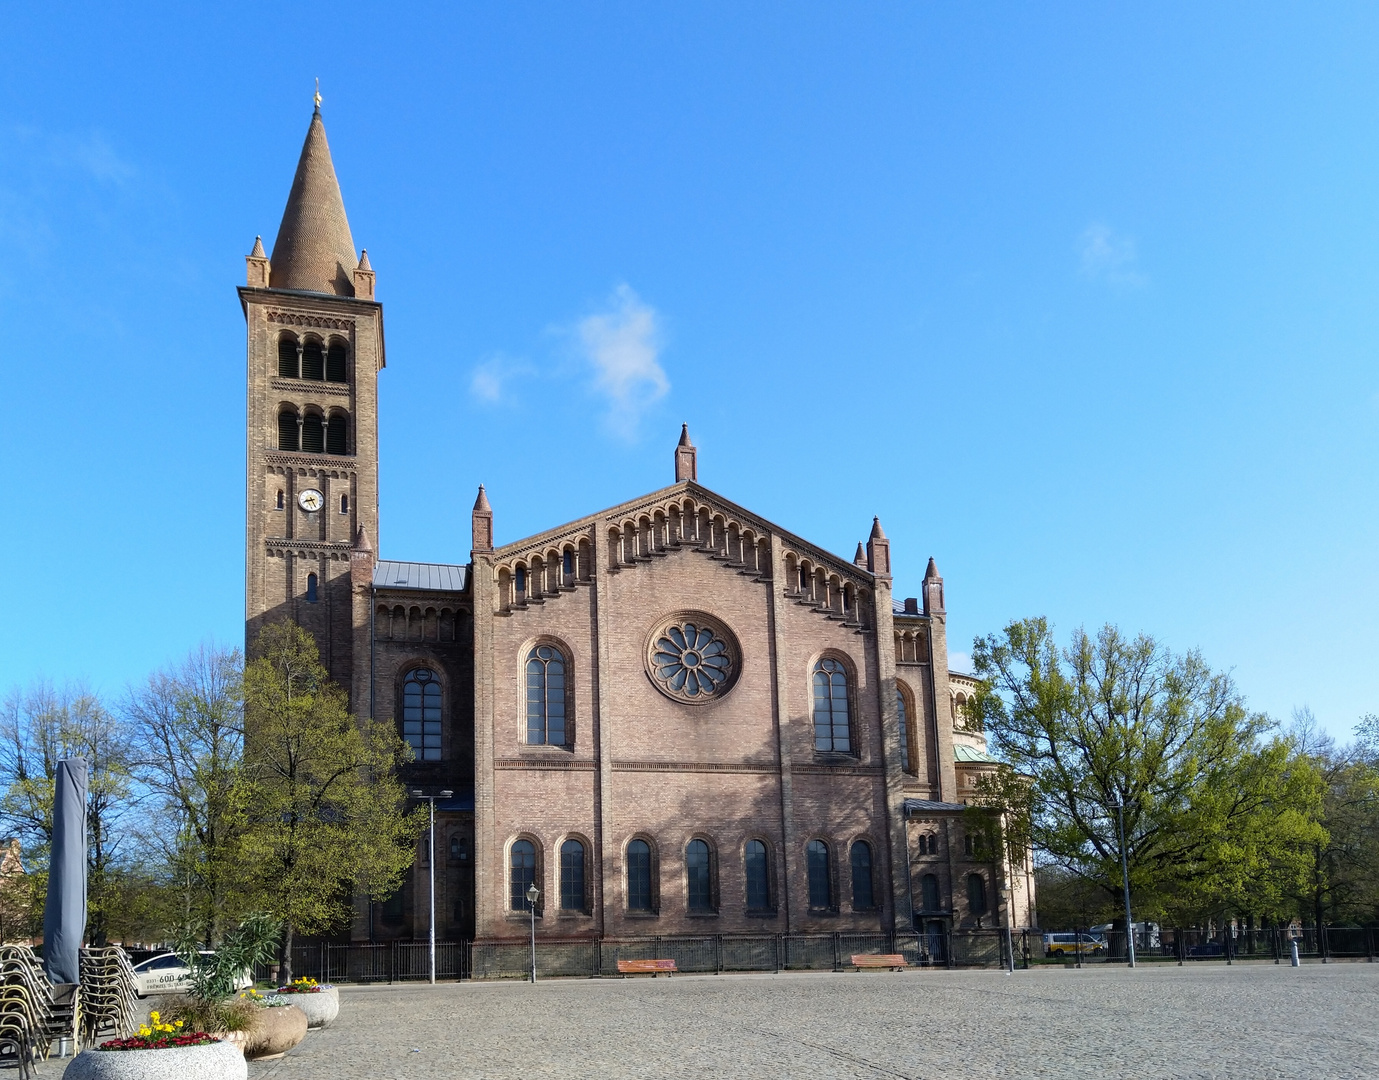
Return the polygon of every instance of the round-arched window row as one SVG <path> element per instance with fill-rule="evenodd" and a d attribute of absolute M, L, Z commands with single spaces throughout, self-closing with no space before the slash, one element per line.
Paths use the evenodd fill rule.
<path fill-rule="evenodd" d="M 312 335 L 301 339 L 289 332 L 283 332 L 278 338 L 278 376 L 287 378 L 338 383 L 347 383 L 347 345 L 341 340 L 333 337 L 327 344 Z"/>
<path fill-rule="evenodd" d="M 712 915 L 719 911 L 718 856 L 712 840 L 704 836 L 694 836 L 684 845 L 683 860 L 685 907 L 691 914 Z M 659 855 L 652 841 L 644 836 L 633 836 L 624 850 L 624 896 L 628 913 L 655 914 L 659 909 Z M 559 844 L 558 881 L 553 884 L 562 913 L 587 913 L 592 909 L 588 886 L 588 848 L 585 839 L 569 837 Z M 772 853 L 765 839 L 749 838 L 742 848 L 744 897 L 748 913 L 769 914 L 777 909 Z M 530 911 L 527 889 L 534 884 L 541 890 L 541 849 L 537 839 L 525 835 L 514 840 L 508 850 L 509 909 L 514 913 Z M 814 838 L 806 846 L 807 879 L 810 908 L 817 911 L 837 911 L 831 849 L 826 841 Z M 853 911 L 869 914 L 879 909 L 873 848 L 869 840 L 857 839 L 848 849 Z M 926 883 L 924 895 L 927 904 L 930 897 Z M 937 878 L 932 899 L 937 902 Z"/>
<path fill-rule="evenodd" d="M 278 416 L 278 447 L 279 451 L 318 453 L 340 456 L 348 455 L 348 415 L 340 410 L 333 410 L 329 416 L 323 416 L 320 412 L 310 411 L 300 414 L 293 408 L 288 407 L 280 410 Z"/>

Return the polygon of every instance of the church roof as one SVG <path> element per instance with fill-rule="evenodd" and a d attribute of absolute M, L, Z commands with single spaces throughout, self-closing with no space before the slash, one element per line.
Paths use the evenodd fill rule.
<path fill-rule="evenodd" d="M 466 588 L 468 567 L 464 565 L 442 564 L 380 560 L 375 565 L 373 576 L 373 586 L 378 589 L 463 592 Z"/>
<path fill-rule="evenodd" d="M 354 296 L 351 272 L 358 262 L 321 116 L 319 110 L 313 113 L 270 260 L 270 286 L 275 289 L 295 290 L 346 296 Z"/>
<path fill-rule="evenodd" d="M 905 813 L 919 813 L 941 811 L 964 811 L 968 808 L 966 804 L 916 799 L 905 799 L 904 804 Z"/>
<path fill-rule="evenodd" d="M 964 763 L 999 763 L 997 759 L 985 751 L 965 744 L 955 743 L 953 749 L 955 762 Z"/>

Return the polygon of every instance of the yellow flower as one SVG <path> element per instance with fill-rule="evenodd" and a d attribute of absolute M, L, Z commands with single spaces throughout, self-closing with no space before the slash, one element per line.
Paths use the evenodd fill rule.
<path fill-rule="evenodd" d="M 149 1037 L 152 1033 L 151 1029 L 146 1025 L 141 1025 L 137 1033 L 140 1037 Z"/>
<path fill-rule="evenodd" d="M 175 1026 L 176 1028 L 180 1028 L 184 1026 L 185 1021 L 181 1020 L 177 1020 Z"/>
<path fill-rule="evenodd" d="M 158 1024 L 160 1020 L 160 1014 L 157 1010 L 150 1012 L 150 1019 L 153 1024 Z"/>

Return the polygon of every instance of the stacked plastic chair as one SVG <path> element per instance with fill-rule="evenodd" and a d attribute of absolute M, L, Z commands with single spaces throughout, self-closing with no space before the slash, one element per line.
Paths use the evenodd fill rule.
<path fill-rule="evenodd" d="M 140 1011 L 135 986 L 135 977 L 129 959 L 122 948 L 112 946 L 101 948 L 88 948 L 81 951 L 80 1039 L 83 1044 L 90 1045 L 100 1039 L 127 1037 L 135 1028 Z"/>
<path fill-rule="evenodd" d="M 22 1078 L 32 1077 L 34 1062 L 47 1058 L 52 1040 L 56 1038 L 74 1038 L 80 996 L 73 990 L 60 1005 L 55 1000 L 55 988 L 46 976 L 37 957 L 28 946 L 0 945 L 0 1056 L 13 1056 Z"/>

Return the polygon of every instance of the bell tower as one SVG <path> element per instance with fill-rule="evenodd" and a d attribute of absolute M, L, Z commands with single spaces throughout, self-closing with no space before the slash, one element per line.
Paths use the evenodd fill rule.
<path fill-rule="evenodd" d="M 378 545 L 377 377 L 385 362 L 382 307 L 375 299 L 374 274 L 366 253 L 357 256 L 321 118 L 319 93 L 271 255 L 257 238 L 247 261 L 247 284 L 238 290 L 247 325 L 246 646 L 250 652 L 263 624 L 291 618 L 314 635 L 328 671 L 349 692 L 355 710 L 367 708 L 368 657 L 353 655 L 368 642 L 372 556 Z"/>

